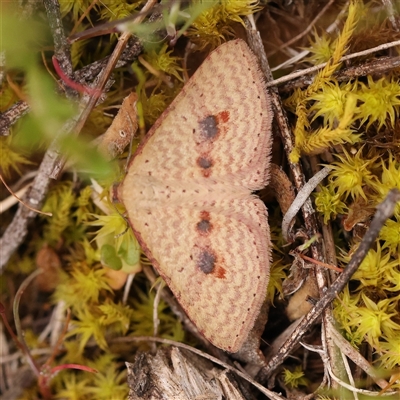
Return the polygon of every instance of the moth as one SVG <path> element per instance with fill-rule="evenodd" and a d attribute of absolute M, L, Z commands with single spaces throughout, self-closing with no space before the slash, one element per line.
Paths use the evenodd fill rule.
<path fill-rule="evenodd" d="M 254 324 L 266 295 L 270 268 L 270 239 L 266 206 L 253 192 L 264 187 L 268 183 L 272 117 L 270 101 L 256 57 L 243 40 L 234 40 L 221 45 L 208 56 L 174 100 L 149 131 L 144 141 L 138 148 L 129 165 L 127 174 L 118 190 L 118 197 L 126 208 L 129 222 L 144 252 L 168 285 L 185 311 L 204 337 L 217 347 L 229 352 L 237 352 L 245 341 Z"/>

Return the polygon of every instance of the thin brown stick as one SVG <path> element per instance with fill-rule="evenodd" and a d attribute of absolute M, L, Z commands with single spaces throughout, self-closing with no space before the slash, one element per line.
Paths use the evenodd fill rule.
<path fill-rule="evenodd" d="M 58 0 L 44 0 L 44 5 L 46 10 L 49 23 L 52 32 L 54 44 L 54 54 L 57 59 L 59 64 L 61 68 L 67 76 L 71 79 L 73 78 L 73 70 L 71 58 L 70 44 L 68 42 L 64 31 L 60 9 L 60 6 Z M 67 97 L 75 98 L 73 92 L 67 91 Z"/>
<path fill-rule="evenodd" d="M 29 105 L 25 102 L 19 101 L 13 105 L 5 112 L 0 114 L 0 136 L 8 136 L 10 133 L 10 127 L 20 118 L 24 115 L 29 111 Z"/>
<path fill-rule="evenodd" d="M 354 79 L 358 77 L 370 75 L 379 76 L 385 75 L 394 69 L 400 67 L 400 56 L 395 56 L 391 57 L 385 56 L 373 60 L 365 61 L 360 64 L 344 68 L 334 73 L 333 77 L 339 82 L 347 81 L 350 79 Z M 279 87 L 280 94 L 292 92 L 295 89 L 299 88 L 301 89 L 306 87 L 311 84 L 313 77 L 307 75 L 290 81 Z"/>
<path fill-rule="evenodd" d="M 343 272 L 343 269 L 340 268 L 336 266 L 319 261 L 300 253 L 297 255 L 305 260 L 309 261 L 309 262 L 319 266 L 333 270 L 337 272 Z"/>
<path fill-rule="evenodd" d="M 325 67 L 328 63 L 327 62 L 299 71 L 295 72 L 274 80 L 267 82 L 266 87 L 272 87 L 291 80 L 311 73 L 316 72 Z M 381 51 L 390 48 L 395 47 L 400 45 L 400 40 L 387 43 L 362 51 L 350 54 L 339 59 L 339 63 L 355 58 L 371 54 L 372 53 Z"/>

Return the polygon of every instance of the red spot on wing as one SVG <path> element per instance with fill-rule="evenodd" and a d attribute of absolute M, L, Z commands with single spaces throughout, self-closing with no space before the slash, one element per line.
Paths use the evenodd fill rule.
<path fill-rule="evenodd" d="M 202 173 L 202 175 L 206 178 L 210 177 L 211 173 L 211 170 L 203 170 Z"/>
<path fill-rule="evenodd" d="M 210 220 L 210 213 L 207 211 L 203 210 L 202 212 L 201 210 L 200 216 L 202 220 Z"/>
<path fill-rule="evenodd" d="M 213 272 L 212 271 L 212 275 L 219 279 L 223 279 L 225 278 L 226 270 L 222 267 L 218 265 L 217 265 Z"/>
<path fill-rule="evenodd" d="M 217 114 L 217 118 L 218 122 L 220 122 L 225 123 L 229 121 L 230 117 L 230 112 L 226 110 Z"/>

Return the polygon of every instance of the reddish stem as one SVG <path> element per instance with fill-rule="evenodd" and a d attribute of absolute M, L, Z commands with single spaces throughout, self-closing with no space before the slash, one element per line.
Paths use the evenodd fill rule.
<path fill-rule="evenodd" d="M 98 89 L 94 89 L 78 83 L 69 78 L 64 72 L 61 68 L 57 59 L 54 55 L 52 58 L 52 62 L 56 72 L 64 83 L 69 87 L 79 92 L 80 93 L 85 93 L 89 95 L 97 95 L 102 93 Z"/>
<path fill-rule="evenodd" d="M 5 307 L 0 301 L 0 313 L 3 320 L 3 322 L 7 330 L 11 336 L 13 340 L 19 349 L 20 349 L 24 354 L 26 349 L 25 348 L 13 331 L 5 315 Z"/>
<path fill-rule="evenodd" d="M 77 364 L 61 364 L 63 365 L 56 366 L 51 369 L 51 373 L 52 375 L 64 369 L 73 369 L 82 370 L 88 372 L 94 373 L 98 373 L 99 372 L 95 369 L 88 366 Z"/>

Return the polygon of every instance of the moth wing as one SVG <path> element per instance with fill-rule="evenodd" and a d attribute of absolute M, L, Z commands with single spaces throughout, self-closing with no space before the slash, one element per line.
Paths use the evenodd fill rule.
<path fill-rule="evenodd" d="M 270 103 L 256 57 L 242 40 L 234 40 L 221 45 L 208 56 L 171 104 L 165 111 L 150 130 L 144 143 L 139 147 L 131 164 L 133 169 L 139 174 L 152 176 L 162 181 L 173 178 L 181 180 L 207 177 L 225 181 L 232 185 L 241 185 L 252 190 L 258 190 L 266 185 L 268 178 L 269 155 L 271 143 L 271 127 L 272 116 Z"/>
<path fill-rule="evenodd" d="M 242 40 L 235 40 L 220 46 L 204 62 L 152 128 L 143 144 L 137 149 L 125 179 L 119 190 L 119 197 L 126 207 L 132 228 L 146 254 L 163 277 L 189 316 L 206 338 L 218 347 L 234 353 L 241 347 L 254 323 L 265 297 L 269 273 L 269 233 L 265 205 L 250 192 L 262 188 L 267 182 L 271 135 L 270 131 L 271 115 L 270 105 L 256 58 Z"/>
<path fill-rule="evenodd" d="M 231 200 L 222 200 L 209 209 L 199 208 L 190 202 L 179 206 L 161 206 L 144 212 L 128 204 L 127 209 L 134 232 L 146 254 L 170 288 L 190 318 L 204 336 L 216 346 L 230 352 L 238 351 L 248 336 L 265 298 L 269 274 L 269 230 L 266 218 L 266 209 L 262 201 L 250 195 L 246 198 Z"/>

